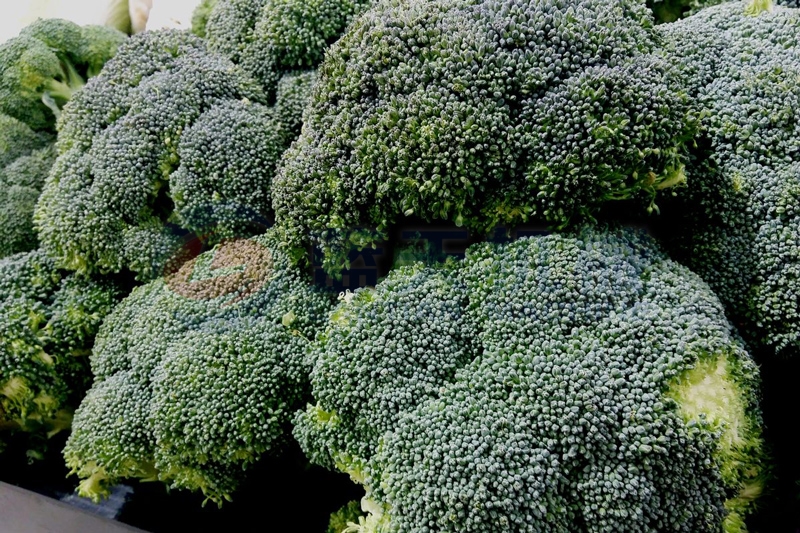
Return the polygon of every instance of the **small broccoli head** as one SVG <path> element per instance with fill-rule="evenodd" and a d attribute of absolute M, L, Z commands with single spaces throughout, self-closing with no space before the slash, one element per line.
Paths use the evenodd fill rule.
<path fill-rule="evenodd" d="M 4 420 L 13 422 L 17 429 L 49 435 L 68 426 L 72 411 L 86 390 L 91 379 L 87 357 L 100 322 L 122 296 L 122 291 L 114 283 L 63 275 L 43 253 L 35 251 L 13 255 L 0 261 L 0 392 L 0 411 Z"/>
<path fill-rule="evenodd" d="M 0 243 L 0 257 L 33 250 L 38 246 L 38 240 L 33 227 L 33 211 L 47 175 L 55 159 L 55 148 L 51 145 L 19 158 L 5 167 L 0 168 L 0 227 L 4 228 Z"/>
<path fill-rule="evenodd" d="M 316 362 L 311 377 L 316 402 L 296 418 L 294 435 L 312 460 L 329 468 L 337 468 L 363 481 L 364 466 L 374 453 L 382 436 L 396 426 L 398 417 L 429 398 L 437 396 L 441 385 L 453 379 L 456 370 L 465 365 L 473 355 L 469 336 L 463 336 L 466 301 L 463 287 L 445 271 L 416 265 L 395 269 L 373 290 L 358 290 L 340 304 L 331 315 L 328 329 L 315 346 L 311 358 Z"/>
<path fill-rule="evenodd" d="M 284 148 L 288 143 L 283 126 L 276 118 L 273 108 L 245 101 L 226 101 L 206 111 L 183 132 L 177 155 L 182 165 L 170 177 L 170 193 L 180 225 L 198 231 L 213 227 L 217 238 L 230 238 L 247 233 L 249 224 L 256 226 L 249 229 L 259 231 L 268 225 L 267 217 L 271 210 L 271 198 L 269 184 Z"/>
<path fill-rule="evenodd" d="M 419 279 L 406 267 L 394 272 L 367 297 L 357 295 L 334 310 L 326 334 L 318 339 L 312 391 L 319 404 L 298 415 L 296 434 L 312 460 L 324 459 L 367 487 L 363 508 L 370 515 L 352 523 L 350 531 L 412 531 L 422 528 L 463 533 L 489 531 L 652 531 L 675 530 L 738 532 L 763 484 L 765 471 L 758 392 L 758 369 L 726 319 L 721 304 L 700 278 L 665 256 L 650 238 L 636 231 L 586 229 L 576 233 L 524 239 L 505 245 L 484 244 L 470 247 L 461 266 L 438 275 L 462 287 L 453 309 L 436 313 L 434 289 L 414 291 Z M 425 360 L 461 342 L 463 353 L 449 359 L 451 372 L 439 371 L 438 360 Z M 371 328 L 370 316 L 381 316 L 384 305 L 393 318 Z"/>
<path fill-rule="evenodd" d="M 33 131 L 27 124 L 13 117 L 0 112 L 0 167 L 4 167 L 12 163 L 17 159 L 23 156 L 29 155 L 32 152 L 44 148 L 54 140 L 52 136 L 48 134 Z"/>
<path fill-rule="evenodd" d="M 35 219 L 43 246 L 65 267 L 81 271 L 117 272 L 129 269 L 145 280 L 160 276 L 189 231 L 213 242 L 263 229 L 270 216 L 270 186 L 277 160 L 289 141 L 257 83 L 221 55 L 206 52 L 204 41 L 185 31 L 146 32 L 131 38 L 118 53 L 63 111 L 58 144 L 59 156 L 38 203 Z"/>
<path fill-rule="evenodd" d="M 372 228 L 378 238 L 399 218 L 412 215 L 428 221 L 444 219 L 483 233 L 497 224 L 512 225 L 535 219 L 559 228 L 588 217 L 606 200 L 641 198 L 651 203 L 657 190 L 681 184 L 684 146 L 694 133 L 696 122 L 675 70 L 655 54 L 657 39 L 645 7 L 634 0 L 530 3 L 512 0 L 481 2 L 444 0 L 383 2 L 359 17 L 325 56 L 299 140 L 287 152 L 273 189 L 276 218 L 297 250 L 312 244 L 326 250 L 325 267 L 332 272 L 342 267 L 354 228 Z"/>
<path fill-rule="evenodd" d="M 22 30 L 19 36 L 8 41 L 0 46 L 0 112 L 8 114 L 24 122 L 34 129 L 53 131 L 61 109 L 77 89 L 81 88 L 89 77 L 96 75 L 105 62 L 112 57 L 125 35 L 114 30 L 91 27 L 83 28 L 69 21 L 58 19 L 39 19 Z"/>
<path fill-rule="evenodd" d="M 289 421 L 296 409 L 308 401 L 310 363 L 305 352 L 329 309 L 330 298 L 310 287 L 302 276 L 291 270 L 272 233 L 261 237 L 228 241 L 186 263 L 171 275 L 135 289 L 104 321 L 91 360 L 96 382 L 75 415 L 73 432 L 64 451 L 68 465 L 84 480 L 98 479 L 83 492 L 97 496 L 120 478 L 154 477 L 174 486 L 203 492 L 207 498 L 219 503 L 230 498 L 246 468 L 264 455 L 280 453 L 290 438 Z M 118 413 L 124 423 L 104 419 L 103 413 Z M 117 391 L 130 391 L 136 398 L 136 406 L 131 399 Z"/>

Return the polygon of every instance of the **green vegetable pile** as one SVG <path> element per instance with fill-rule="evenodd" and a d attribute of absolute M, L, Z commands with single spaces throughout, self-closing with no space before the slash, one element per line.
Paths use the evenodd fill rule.
<path fill-rule="evenodd" d="M 114 30 L 41 19 L 0 47 L 0 465 L 22 448 L 34 462 L 57 433 L 78 494 L 100 501 L 119 483 L 156 482 L 225 506 L 276 461 L 297 466 L 300 480 L 315 469 L 332 471 L 363 497 L 358 502 L 335 492 L 302 505 L 329 518 L 328 533 L 641 532 L 741 533 L 800 526 L 800 516 L 786 511 L 799 494 L 800 467 L 787 437 L 799 406 L 774 401 L 792 396 L 774 376 L 797 368 L 800 346 L 800 7 L 763 0 L 720 2 L 605 0 L 207 0 L 199 3 L 190 30 L 146 31 L 130 37 Z M 468 235 L 461 257 L 429 244 L 406 248 L 404 233 L 461 230 Z M 360 256 L 373 248 L 388 255 L 376 283 L 357 283 Z"/>

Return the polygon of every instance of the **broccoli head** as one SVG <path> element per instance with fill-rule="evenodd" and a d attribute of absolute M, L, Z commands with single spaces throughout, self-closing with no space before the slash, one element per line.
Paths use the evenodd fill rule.
<path fill-rule="evenodd" d="M 520 0 L 404 0 L 380 3 L 358 18 L 327 52 L 305 118 L 302 134 L 286 155 L 273 186 L 275 216 L 293 247 L 302 251 L 311 243 L 323 249 L 327 271 L 340 269 L 351 246 L 370 245 L 400 217 L 413 215 L 427 221 L 443 219 L 483 233 L 497 224 L 512 225 L 535 219 L 559 228 L 590 214 L 604 201 L 641 197 L 651 202 L 657 191 L 682 183 L 684 145 L 693 135 L 695 124 L 677 72 L 655 54 L 658 42 L 647 8 L 637 0 L 526 1 Z"/>
<path fill-rule="evenodd" d="M 278 454 L 291 439 L 290 419 L 296 409 L 308 402 L 310 363 L 305 351 L 330 310 L 331 298 L 310 286 L 289 264 L 271 233 L 249 240 L 229 240 L 183 265 L 177 272 L 135 289 L 104 321 L 90 362 L 96 381 L 74 416 L 73 429 L 64 451 L 67 465 L 83 480 L 78 492 L 96 499 L 107 493 L 108 486 L 121 478 L 159 479 L 175 487 L 202 491 L 208 499 L 218 502 L 230 498 L 245 468 L 265 454 Z"/>
<path fill-rule="evenodd" d="M 219 240 L 247 231 L 263 231 L 270 215 L 270 183 L 280 155 L 288 143 L 278 106 L 270 107 L 260 86 L 223 56 L 207 52 L 204 41 L 186 31 L 168 30 L 138 34 L 128 40 L 103 70 L 65 107 L 59 124 L 58 157 L 46 183 L 34 215 L 42 246 L 65 268 L 82 271 L 118 272 L 126 269 L 137 273 L 142 280 L 158 277 L 187 232 L 212 233 Z"/>
<path fill-rule="evenodd" d="M 88 358 L 100 322 L 122 296 L 122 288 L 115 282 L 63 274 L 40 249 L 32 252 L 16 254 L 0 260 L 0 423 L 7 428 L 48 435 L 69 427 L 72 410 L 76 407 L 91 382 Z"/>
<path fill-rule="evenodd" d="M 226 55 L 258 79 L 268 93 L 273 94 L 281 76 L 294 70 L 315 68 L 321 61 L 328 46 L 339 38 L 351 21 L 371 4 L 369 0 L 218 0 L 209 14 L 205 29 L 210 49 Z"/>
<path fill-rule="evenodd" d="M 50 167 L 55 157 L 52 145 L 54 139 L 49 133 L 33 131 L 28 125 L 10 116 L 0 113 L 0 226 L 3 230 L 0 240 L 0 258 L 21 252 L 30 251 L 36 248 L 38 241 L 33 229 L 32 218 L 34 207 Z"/>
<path fill-rule="evenodd" d="M 35 130 L 55 131 L 55 124 L 61 109 L 74 93 L 84 85 L 87 79 L 97 74 L 105 63 L 111 58 L 126 37 L 123 33 L 101 26 L 81 26 L 63 19 L 40 19 L 22 30 L 19 35 L 0 45 L 0 111 L 24 122 Z"/>
<path fill-rule="evenodd" d="M 722 305 L 699 276 L 667 258 L 651 238 L 636 230 L 584 229 L 575 233 L 522 239 L 505 245 L 485 244 L 470 246 L 465 261 L 434 268 L 419 264 L 396 269 L 373 290 L 358 289 L 332 312 L 326 330 L 314 344 L 313 403 L 295 416 L 295 436 L 312 461 L 347 472 L 367 489 L 362 508 L 369 513 L 345 529 L 353 532 L 446 531 L 462 533 L 493 531 L 744 531 L 743 522 L 760 493 L 767 468 L 761 436 L 758 369 L 724 315 Z"/>
<path fill-rule="evenodd" d="M 38 240 L 33 225 L 33 211 L 48 173 L 55 159 L 55 149 L 53 145 L 49 145 L 19 158 L 5 167 L 0 167 L 0 227 L 4 228 L 0 243 L 0 257 L 5 257 L 16 253 L 30 251 L 38 247 Z"/>
<path fill-rule="evenodd" d="M 800 350 L 800 251 L 800 212 L 797 208 L 800 197 L 800 120 L 796 111 L 800 106 L 800 19 L 798 9 L 777 6 L 759 12 L 757 3 L 731 2 L 705 9 L 690 17 L 659 27 L 665 35 L 667 55 L 686 70 L 690 92 L 702 114 L 702 128 L 691 164 L 687 166 L 689 185 L 670 201 L 658 233 L 674 255 L 702 276 L 718 295 L 748 341 L 788 354 Z"/>

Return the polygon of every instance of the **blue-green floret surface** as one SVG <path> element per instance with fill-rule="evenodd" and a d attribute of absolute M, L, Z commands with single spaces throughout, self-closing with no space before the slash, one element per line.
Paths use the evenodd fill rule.
<path fill-rule="evenodd" d="M 665 201 L 662 211 L 667 217 L 657 233 L 672 254 L 702 276 L 724 303 L 730 316 L 748 342 L 788 355 L 800 352 L 800 212 L 797 208 L 800 192 L 800 123 L 797 112 L 800 107 L 800 10 L 764 2 L 736 2 L 709 7 L 686 19 L 660 26 L 666 44 L 666 57 L 683 68 L 688 84 L 687 89 L 702 117 L 695 155 L 686 169 L 687 185 L 673 201 Z"/>
<path fill-rule="evenodd" d="M 315 401 L 296 414 L 295 436 L 312 461 L 348 473 L 367 490 L 361 506 L 366 515 L 348 524 L 347 532 L 626 532 L 631 531 L 740 532 L 762 489 L 766 468 L 761 433 L 758 369 L 724 315 L 723 306 L 699 277 L 666 257 L 650 237 L 637 230 L 585 229 L 569 234 L 527 238 L 506 245 L 484 244 L 469 247 L 465 261 L 432 268 L 419 264 L 396 269 L 374 289 L 347 294 L 330 316 L 326 332 L 316 341 L 312 384 Z"/>

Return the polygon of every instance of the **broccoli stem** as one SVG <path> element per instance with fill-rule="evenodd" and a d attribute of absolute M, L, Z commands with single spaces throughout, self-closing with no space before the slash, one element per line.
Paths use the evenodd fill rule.
<path fill-rule="evenodd" d="M 63 105 L 70 100 L 74 93 L 85 85 L 85 80 L 79 73 L 71 61 L 61 57 L 61 62 L 63 74 L 61 79 L 51 79 L 45 86 L 42 96 L 42 101 L 54 114 L 57 119 L 59 118 Z"/>

